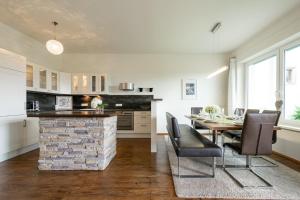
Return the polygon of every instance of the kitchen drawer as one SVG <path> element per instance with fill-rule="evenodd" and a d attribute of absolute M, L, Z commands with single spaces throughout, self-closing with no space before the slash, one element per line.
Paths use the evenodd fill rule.
<path fill-rule="evenodd" d="M 149 111 L 135 111 L 134 114 L 136 116 L 151 116 L 151 112 Z"/>
<path fill-rule="evenodd" d="M 134 119 L 134 123 L 145 124 L 150 124 L 151 122 L 151 116 L 136 116 L 135 114 Z"/>
<path fill-rule="evenodd" d="M 151 124 L 136 124 L 135 122 L 134 129 L 134 133 L 151 133 Z"/>

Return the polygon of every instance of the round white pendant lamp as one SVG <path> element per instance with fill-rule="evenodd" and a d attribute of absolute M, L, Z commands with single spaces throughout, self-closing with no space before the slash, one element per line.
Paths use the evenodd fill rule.
<path fill-rule="evenodd" d="M 54 21 L 54 22 L 51 23 L 54 25 L 54 39 L 48 40 L 46 43 L 46 47 L 49 52 L 55 55 L 59 55 L 63 53 L 64 49 L 63 45 L 62 44 L 62 43 L 57 40 L 56 39 L 56 27 L 58 24 L 58 23 Z"/>

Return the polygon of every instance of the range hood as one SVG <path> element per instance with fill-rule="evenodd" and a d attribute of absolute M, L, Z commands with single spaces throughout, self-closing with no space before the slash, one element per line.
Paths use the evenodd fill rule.
<path fill-rule="evenodd" d="M 125 91 L 133 91 L 134 89 L 134 83 L 123 82 L 125 83 L 120 83 L 119 85 L 119 89 Z"/>

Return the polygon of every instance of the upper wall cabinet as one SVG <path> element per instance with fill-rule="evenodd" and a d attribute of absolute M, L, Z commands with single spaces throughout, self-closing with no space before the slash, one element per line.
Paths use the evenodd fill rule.
<path fill-rule="evenodd" d="M 84 73 L 74 73 L 76 74 L 72 74 L 72 94 L 88 94 L 89 92 L 89 78 L 88 74 Z"/>
<path fill-rule="evenodd" d="M 108 83 L 106 74 L 90 73 L 68 73 L 51 70 L 33 63 L 27 63 L 26 70 L 26 82 L 27 90 L 34 91 L 55 93 L 68 94 L 104 94 L 108 93 Z"/>
<path fill-rule="evenodd" d="M 47 86 L 48 84 L 47 88 L 48 92 L 58 93 L 59 91 L 59 72 L 50 70 L 48 70 L 47 73 Z"/>
<path fill-rule="evenodd" d="M 91 74 L 90 77 L 90 94 L 96 94 L 107 93 L 107 76 L 104 74 Z"/>
<path fill-rule="evenodd" d="M 27 63 L 26 68 L 26 84 L 27 90 L 37 91 L 39 88 L 39 69 L 35 64 L 31 63 Z"/>
<path fill-rule="evenodd" d="M 39 70 L 39 89 L 43 91 L 47 91 L 48 87 L 47 75 L 48 75 L 47 69 L 46 69 L 42 67 L 40 67 Z"/>
<path fill-rule="evenodd" d="M 100 94 L 107 93 L 107 76 L 104 74 L 96 74 L 78 73 L 74 73 L 76 74 L 72 74 L 72 93 L 75 94 Z"/>
<path fill-rule="evenodd" d="M 63 94 L 71 94 L 71 75 L 70 73 L 60 72 L 59 75 L 59 85 L 60 93 Z"/>
<path fill-rule="evenodd" d="M 26 82 L 27 90 L 35 91 L 48 92 L 58 93 L 59 91 L 59 72 L 47 69 L 47 68 L 37 65 L 33 63 L 27 63 L 26 68 Z"/>

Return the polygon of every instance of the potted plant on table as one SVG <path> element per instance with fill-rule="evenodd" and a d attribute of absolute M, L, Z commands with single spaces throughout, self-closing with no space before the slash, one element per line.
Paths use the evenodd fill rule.
<path fill-rule="evenodd" d="M 219 111 L 220 110 L 218 106 L 214 105 L 208 105 L 210 106 L 206 106 L 204 110 L 205 112 L 209 114 L 210 119 L 213 120 L 215 119 L 216 115 Z"/>

